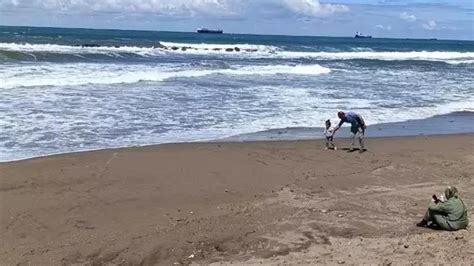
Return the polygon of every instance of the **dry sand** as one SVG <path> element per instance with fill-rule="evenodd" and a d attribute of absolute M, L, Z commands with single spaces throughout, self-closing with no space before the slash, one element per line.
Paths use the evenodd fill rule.
<path fill-rule="evenodd" d="M 461 135 L 368 139 L 369 152 L 323 151 L 323 141 L 179 144 L 108 150 L 54 156 L 0 164 L 0 239 L 0 260 L 3 265 L 113 264 L 136 265 L 208 263 L 225 264 L 396 264 L 419 263 L 469 264 L 474 262 L 474 234 L 472 229 L 455 232 L 444 232 L 414 227 L 422 216 L 433 193 L 440 193 L 448 184 L 457 186 L 469 209 L 474 203 L 474 134 Z M 337 143 L 342 146 L 348 141 L 338 139 Z M 470 221 L 474 219 L 470 210 Z"/>

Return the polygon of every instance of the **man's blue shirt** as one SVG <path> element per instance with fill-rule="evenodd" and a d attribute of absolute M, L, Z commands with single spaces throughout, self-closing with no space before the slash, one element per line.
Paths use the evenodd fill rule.
<path fill-rule="evenodd" d="M 341 119 L 341 123 L 340 123 L 342 126 L 342 123 L 346 122 L 351 124 L 353 127 L 357 127 L 360 126 L 359 119 L 359 115 L 353 112 L 347 112 L 344 119 Z"/>

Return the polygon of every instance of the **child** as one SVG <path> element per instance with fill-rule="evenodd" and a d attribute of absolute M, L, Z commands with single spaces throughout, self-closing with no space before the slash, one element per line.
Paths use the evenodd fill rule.
<path fill-rule="evenodd" d="M 336 150 L 337 150 L 337 148 L 334 143 L 333 141 L 334 135 L 334 128 L 331 127 L 331 122 L 329 119 L 325 121 L 325 129 L 323 133 L 326 138 L 326 146 L 325 150 L 331 149 Z"/>

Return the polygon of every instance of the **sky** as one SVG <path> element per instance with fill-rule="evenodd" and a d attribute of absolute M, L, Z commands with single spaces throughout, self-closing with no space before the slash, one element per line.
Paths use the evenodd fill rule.
<path fill-rule="evenodd" d="M 352 36 L 357 31 L 377 37 L 461 39 L 474 40 L 474 0 L 337 0 L 333 1 L 313 0 L 0 0 L 0 25 L 95 28 L 171 31 L 193 31 L 198 27 L 222 28 L 227 33 L 273 34 L 323 36 Z"/>

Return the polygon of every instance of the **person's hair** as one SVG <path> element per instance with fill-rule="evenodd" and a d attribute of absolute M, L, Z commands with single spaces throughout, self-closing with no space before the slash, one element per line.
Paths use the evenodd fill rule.
<path fill-rule="evenodd" d="M 453 197 L 457 197 L 458 196 L 458 192 L 456 187 L 452 186 L 448 186 L 445 191 L 445 195 L 447 199 L 449 199 Z"/>
<path fill-rule="evenodd" d="M 342 111 L 340 111 L 337 113 L 338 117 L 341 117 L 345 115 L 346 114 Z"/>
<path fill-rule="evenodd" d="M 330 119 L 326 120 L 325 123 L 326 127 L 330 127 L 331 125 L 331 123 Z"/>

